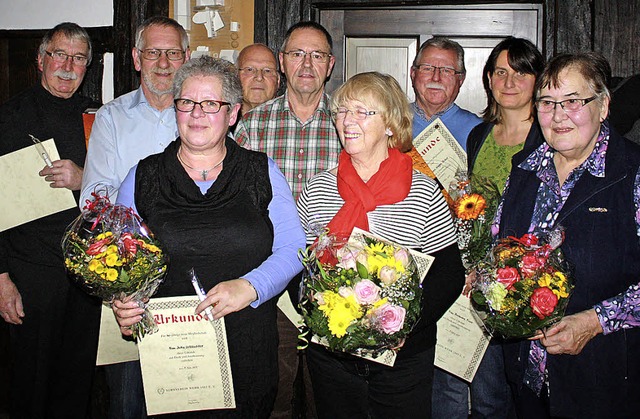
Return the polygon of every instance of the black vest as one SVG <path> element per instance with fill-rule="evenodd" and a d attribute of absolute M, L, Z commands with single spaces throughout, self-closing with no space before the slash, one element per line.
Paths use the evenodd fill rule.
<path fill-rule="evenodd" d="M 144 159 L 138 165 L 135 182 L 135 203 L 140 215 L 159 240 L 169 259 L 168 274 L 154 297 L 196 295 L 187 272 L 193 266 L 206 292 L 221 281 L 239 278 L 260 265 L 272 253 L 273 227 L 268 215 L 268 206 L 272 198 L 267 156 L 262 153 L 245 150 L 227 137 L 226 142 L 227 152 L 220 175 L 204 196 L 176 158 L 180 140 L 172 142 L 164 152 Z M 277 386 L 277 351 L 276 298 L 264 302 L 257 308 L 248 307 L 224 317 L 237 406 L 237 410 L 242 417 L 259 417 L 264 409 L 264 398 L 274 393 Z"/>

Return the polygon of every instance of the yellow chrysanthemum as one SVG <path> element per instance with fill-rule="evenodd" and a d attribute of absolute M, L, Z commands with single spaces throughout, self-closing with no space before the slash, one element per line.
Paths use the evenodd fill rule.
<path fill-rule="evenodd" d="M 456 200 L 454 205 L 457 218 L 465 220 L 472 220 L 477 219 L 480 215 L 484 213 L 486 206 L 486 200 L 479 194 L 474 193 L 469 195 L 465 195 Z"/>
<path fill-rule="evenodd" d="M 567 298 L 569 295 L 564 286 L 558 289 L 554 288 L 551 288 L 553 293 L 560 299 L 561 298 Z"/>
<path fill-rule="evenodd" d="M 115 281 L 118 277 L 118 272 L 116 269 L 110 268 L 106 270 L 106 279 L 109 281 Z"/>
<path fill-rule="evenodd" d="M 553 274 L 555 282 L 554 280 L 554 282 L 560 286 L 560 285 L 564 286 L 566 283 L 567 279 L 564 273 L 557 271 Z"/>
<path fill-rule="evenodd" d="M 118 261 L 118 255 L 114 253 L 110 253 L 112 254 L 108 254 L 105 261 L 106 265 L 110 267 L 116 266 Z"/>
<path fill-rule="evenodd" d="M 111 232 L 107 232 L 105 233 L 100 233 L 96 238 L 97 240 L 101 240 L 108 237 L 112 236 L 114 234 Z"/>
<path fill-rule="evenodd" d="M 543 273 L 539 278 L 538 281 L 538 285 L 541 287 L 550 287 L 552 283 L 552 279 L 551 275 L 547 273 Z"/>
<path fill-rule="evenodd" d="M 107 255 L 117 253 L 118 251 L 118 247 L 115 245 L 109 245 L 106 250 L 106 253 Z"/>
<path fill-rule="evenodd" d="M 346 334 L 346 330 L 353 320 L 353 318 L 348 316 L 341 316 L 336 313 L 329 317 L 328 322 L 329 329 L 332 334 L 337 337 L 342 337 Z"/>
<path fill-rule="evenodd" d="M 100 267 L 103 267 L 101 262 L 100 261 L 96 259 L 93 259 L 89 262 L 88 267 L 90 271 L 92 271 L 96 272 L 99 266 Z M 99 272 L 97 272 L 97 273 L 101 273 Z"/>
<path fill-rule="evenodd" d="M 149 244 L 145 242 L 143 242 L 143 247 L 148 250 L 154 253 L 157 253 L 161 251 L 158 247 L 152 244 Z"/>

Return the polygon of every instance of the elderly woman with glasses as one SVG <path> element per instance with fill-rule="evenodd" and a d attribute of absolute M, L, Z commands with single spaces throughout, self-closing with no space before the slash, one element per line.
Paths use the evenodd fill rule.
<path fill-rule="evenodd" d="M 499 236 L 545 232 L 560 227 L 565 229 L 565 239 L 561 247 L 573 268 L 575 286 L 564 318 L 530 340 L 505 345 L 505 364 L 509 380 L 516 391 L 516 405 L 519 418 L 591 418 L 636 417 L 640 409 L 640 291 L 640 148 L 619 135 L 610 127 L 607 118 L 610 100 L 607 82 L 611 69 L 603 56 L 593 53 L 559 55 L 550 61 L 536 84 L 536 102 L 537 116 L 545 142 L 533 151 L 516 153 L 501 205 Z"/>
<path fill-rule="evenodd" d="M 405 95 L 393 77 L 374 72 L 355 75 L 334 93 L 332 103 L 334 120 L 343 148 L 337 168 L 318 174 L 309 181 L 298 201 L 298 210 L 307 235 L 307 244 L 317 239 L 313 233 L 326 226 L 330 234 L 349 235 L 355 226 L 404 246 L 435 256 L 435 261 L 423 284 L 422 317 L 399 350 L 394 366 L 390 367 L 340 352 L 332 352 L 320 345 L 310 343 L 308 359 L 317 410 L 321 418 L 386 417 L 431 417 L 431 398 L 437 321 L 455 300 L 464 282 L 464 272 L 456 242 L 456 236 L 449 210 L 436 182 L 413 169 L 411 158 L 403 153 L 411 148 L 411 111 Z"/>
<path fill-rule="evenodd" d="M 297 257 L 297 250 L 304 245 L 304 236 L 288 184 L 274 162 L 263 153 L 243 149 L 227 136 L 228 127 L 235 123 L 242 99 L 241 88 L 235 66 L 223 60 L 202 57 L 185 63 L 176 74 L 173 86 L 179 137 L 161 153 L 144 159 L 130 171 L 119 192 L 118 202 L 133 207 L 159 239 L 170 258 L 170 268 L 155 297 L 194 295 L 188 272 L 193 266 L 207 292 L 204 300 L 196 309 L 197 314 L 210 307 L 216 319 L 224 316 L 237 408 L 233 411 L 198 412 L 197 417 L 239 417 L 268 418 L 275 399 L 278 378 L 277 359 L 276 298 L 302 267 Z M 141 320 L 142 310 L 131 302 L 114 302 L 114 312 L 124 335 L 130 334 L 128 327 Z"/>

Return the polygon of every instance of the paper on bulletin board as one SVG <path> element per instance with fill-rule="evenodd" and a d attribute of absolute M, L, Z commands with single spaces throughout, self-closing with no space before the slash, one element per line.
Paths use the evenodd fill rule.
<path fill-rule="evenodd" d="M 45 167 L 45 162 L 34 145 L 0 156 L 0 201 L 2 205 L 3 214 L 0 218 L 0 232 L 23 224 L 77 206 L 72 192 L 65 188 L 51 188 L 50 183 L 37 174 Z M 54 140 L 50 139 L 42 143 L 52 162 L 60 159 Z M 25 136 L 25 142 L 32 142 L 29 138 Z"/>

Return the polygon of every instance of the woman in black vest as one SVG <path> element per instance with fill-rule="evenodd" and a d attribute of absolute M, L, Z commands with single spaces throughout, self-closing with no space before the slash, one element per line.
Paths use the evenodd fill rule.
<path fill-rule="evenodd" d="M 548 231 L 561 226 L 565 229 L 565 239 L 561 248 L 574 268 L 575 286 L 564 318 L 529 341 L 505 345 L 505 361 L 507 374 L 515 391 L 519 418 L 636 418 L 640 409 L 640 294 L 640 274 L 640 148 L 617 134 L 607 121 L 610 98 L 606 83 L 609 66 L 603 56 L 593 53 L 559 55 L 550 61 L 536 84 L 537 115 L 545 141 L 532 152 L 525 150 L 516 155 L 503 198 L 499 237 Z"/>
<path fill-rule="evenodd" d="M 207 293 L 206 298 L 196 309 L 197 314 L 210 306 L 216 319 L 224 316 L 237 409 L 192 413 L 193 417 L 267 418 L 275 400 L 278 378 L 277 359 L 276 298 L 302 267 L 297 257 L 297 250 L 304 246 L 305 239 L 288 184 L 274 162 L 264 154 L 243 149 L 227 136 L 228 127 L 235 123 L 242 99 L 241 89 L 235 66 L 223 60 L 202 57 L 185 63 L 175 75 L 174 88 L 176 115 L 180 137 L 159 154 L 148 157 L 133 168 L 121 186 L 117 202 L 133 207 L 157 236 L 170 259 L 169 271 L 154 297 L 193 295 L 194 291 L 188 275 L 189 268 L 195 268 Z M 123 334 L 130 334 L 128 327 L 141 320 L 141 311 L 134 303 L 115 302 L 114 310 Z"/>

